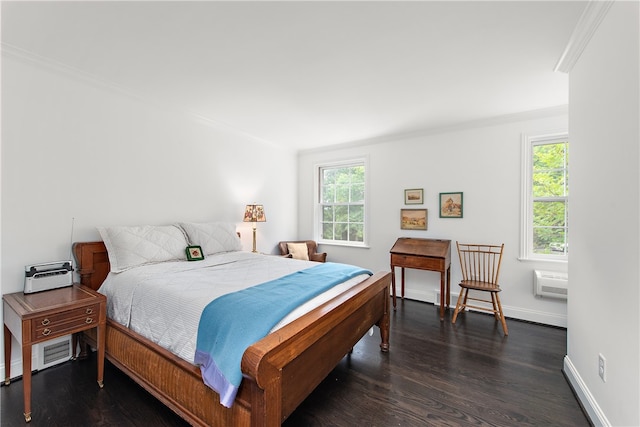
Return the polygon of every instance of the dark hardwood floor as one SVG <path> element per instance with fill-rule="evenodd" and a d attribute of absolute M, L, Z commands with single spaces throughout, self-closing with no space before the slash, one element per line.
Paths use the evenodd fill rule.
<path fill-rule="evenodd" d="M 437 309 L 433 305 L 406 300 L 400 302 L 391 319 L 391 351 L 385 354 L 379 351 L 379 336 L 377 327 L 373 336 L 366 335 L 318 387 L 285 422 L 284 426 L 590 426 L 561 371 L 566 350 L 566 330 L 508 319 L 510 336 L 503 337 L 500 326 L 491 316 L 468 312 L 460 316 L 456 325 L 439 321 Z M 32 427 L 48 426 L 186 426 L 186 423 L 107 362 L 105 369 L 105 388 L 100 390 L 95 381 L 96 364 L 94 354 L 89 360 L 68 362 L 33 375 Z M 1 426 L 24 426 L 21 380 L 1 388 Z"/>

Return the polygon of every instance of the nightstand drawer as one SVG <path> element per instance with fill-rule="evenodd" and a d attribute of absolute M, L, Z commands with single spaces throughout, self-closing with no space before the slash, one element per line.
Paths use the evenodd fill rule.
<path fill-rule="evenodd" d="M 83 326 L 92 327 L 89 325 L 95 325 L 99 322 L 100 304 L 95 304 L 90 306 L 78 308 L 57 313 L 49 316 L 45 316 L 34 318 L 32 322 L 33 341 L 47 338 L 51 338 L 57 335 L 64 335 Z"/>

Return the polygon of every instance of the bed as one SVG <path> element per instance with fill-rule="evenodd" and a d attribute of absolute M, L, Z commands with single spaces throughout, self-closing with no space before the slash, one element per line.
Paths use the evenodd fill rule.
<path fill-rule="evenodd" d="M 192 425 L 213 426 L 279 426 L 329 373 L 337 364 L 374 325 L 379 328 L 381 338 L 380 351 L 387 352 L 389 348 L 389 300 L 390 272 L 379 272 L 345 290 L 251 345 L 243 354 L 241 364 L 243 379 L 232 405 L 228 408 L 220 404 L 220 396 L 204 384 L 199 367 L 111 318 L 107 318 L 106 345 L 106 356 L 109 361 Z M 73 243 L 73 248 L 81 283 L 86 286 L 98 290 L 120 260 L 115 260 L 106 247 L 113 248 L 113 243 L 102 230 L 103 241 Z M 207 235 L 196 240 L 207 253 Z M 95 336 L 90 331 L 85 338 L 89 344 L 95 346 Z M 105 382 L 108 388 L 108 377 Z"/>

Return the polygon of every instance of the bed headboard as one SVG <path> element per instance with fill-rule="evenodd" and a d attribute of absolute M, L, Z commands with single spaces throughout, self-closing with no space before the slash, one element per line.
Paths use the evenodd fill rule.
<path fill-rule="evenodd" d="M 110 270 L 110 265 L 106 247 L 102 241 L 94 242 L 77 242 L 73 244 L 73 252 L 76 260 L 77 270 L 80 276 L 80 282 L 84 285 L 93 289 L 97 290 L 106 278 Z"/>

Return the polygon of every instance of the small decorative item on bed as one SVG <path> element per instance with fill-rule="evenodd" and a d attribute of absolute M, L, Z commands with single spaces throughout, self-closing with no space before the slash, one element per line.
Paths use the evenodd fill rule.
<path fill-rule="evenodd" d="M 204 260 L 204 255 L 202 252 L 202 248 L 199 246 L 187 246 L 186 250 L 187 258 L 188 261 L 195 261 Z"/>
<path fill-rule="evenodd" d="M 74 248 L 81 282 L 107 296 L 106 358 L 192 425 L 280 425 L 375 324 L 380 328 L 381 350 L 387 352 L 389 347 L 390 272 L 373 273 L 357 267 L 334 263 L 322 264 L 243 251 L 234 224 L 216 223 L 181 223 L 168 226 L 114 227 L 99 229 L 104 242 L 75 243 Z M 257 326 L 263 330 L 251 337 L 244 333 L 203 324 L 209 304 L 224 306 L 227 311 L 240 314 L 240 331 L 249 321 L 259 318 Z M 224 375 L 229 386 L 209 388 L 209 375 L 205 375 L 207 360 L 214 360 L 214 370 Z M 269 320 L 249 309 L 256 299 L 268 303 L 257 311 L 271 311 L 274 305 L 287 308 Z M 187 246 L 200 248 L 201 261 L 193 264 L 185 259 L 184 251 Z M 218 358 L 217 354 L 226 352 L 239 355 L 232 359 Z M 234 323 L 230 315 L 225 314 L 219 325 Z M 92 345 L 97 337 L 88 333 L 88 341 Z M 215 338 L 208 334 L 214 331 L 223 331 Z"/>

